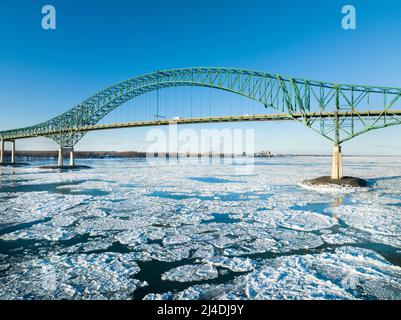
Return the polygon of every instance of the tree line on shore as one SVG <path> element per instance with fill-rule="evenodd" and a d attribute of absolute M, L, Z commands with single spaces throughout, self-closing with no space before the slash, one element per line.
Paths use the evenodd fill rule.
<path fill-rule="evenodd" d="M 156 157 L 241 157 L 250 156 L 245 153 L 239 154 L 226 154 L 213 152 L 197 153 L 162 153 L 155 153 L 147 154 L 146 152 L 134 151 L 74 151 L 75 158 L 88 159 L 116 158 L 143 158 L 151 156 Z M 58 158 L 58 151 L 17 151 L 15 156 L 22 158 Z M 252 155 L 258 157 L 273 157 L 274 155 L 270 152 L 263 151 Z M 6 152 L 6 157 L 9 152 Z"/>

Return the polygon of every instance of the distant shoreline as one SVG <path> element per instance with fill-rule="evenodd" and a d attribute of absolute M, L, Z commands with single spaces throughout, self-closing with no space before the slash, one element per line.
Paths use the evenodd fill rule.
<path fill-rule="evenodd" d="M 111 158 L 109 159 L 118 158 L 145 158 L 148 156 L 158 158 L 170 157 L 171 158 L 178 157 L 182 158 L 187 157 L 199 157 L 203 158 L 212 157 L 230 158 L 235 157 L 246 157 L 251 155 L 239 154 L 202 153 L 180 153 L 177 155 L 177 153 L 154 153 L 149 155 L 145 152 L 139 151 L 120 151 L 122 152 L 114 151 L 75 151 L 75 158 L 82 159 L 104 159 Z M 16 157 L 23 158 L 58 158 L 58 151 L 33 151 L 23 150 L 21 151 L 16 151 Z M 294 157 L 331 157 L 331 154 L 321 155 L 323 154 L 266 154 L 263 152 L 252 155 L 256 158 L 271 158 Z M 399 158 L 401 155 L 353 155 L 343 154 L 343 157 L 382 157 Z M 5 151 L 5 156 L 10 158 L 10 151 Z M 67 150 L 66 155 L 67 157 Z"/>
<path fill-rule="evenodd" d="M 250 155 L 242 154 L 231 154 L 209 153 L 164 153 L 153 153 L 147 154 L 146 152 L 136 151 L 124 151 L 120 152 L 114 151 L 74 151 L 75 158 L 82 159 L 94 159 L 117 158 L 133 158 L 160 157 L 160 158 L 165 157 L 200 157 L 204 158 L 209 157 L 223 157 L 227 158 L 234 157 L 245 157 Z M 58 158 L 58 151 L 16 151 L 16 157 L 25 158 Z M 286 155 L 272 155 L 256 154 L 253 156 L 258 157 L 268 158 L 273 157 L 283 157 Z M 6 157 L 10 155 L 10 151 L 5 152 Z M 69 154 L 66 150 L 65 155 Z"/>

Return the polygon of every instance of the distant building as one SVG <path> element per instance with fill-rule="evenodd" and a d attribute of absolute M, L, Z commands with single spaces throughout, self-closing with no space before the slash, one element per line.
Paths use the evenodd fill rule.
<path fill-rule="evenodd" d="M 262 151 L 258 153 L 255 155 L 258 157 L 273 157 L 273 153 L 272 155 L 271 151 Z"/>

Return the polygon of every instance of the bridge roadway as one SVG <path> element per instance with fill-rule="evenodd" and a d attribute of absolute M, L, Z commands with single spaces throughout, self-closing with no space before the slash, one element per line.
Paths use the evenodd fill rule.
<path fill-rule="evenodd" d="M 286 113 L 276 114 L 262 114 L 231 116 L 226 116 L 191 118 L 183 118 L 159 120 L 120 123 L 100 124 L 60 130 L 47 131 L 46 135 L 68 133 L 85 132 L 103 130 L 152 126 L 158 126 L 191 124 L 210 123 L 238 122 L 255 121 L 277 121 L 294 120 L 306 122 L 310 120 L 329 118 L 340 118 L 344 119 L 351 118 L 362 121 L 367 118 L 388 117 L 397 117 L 401 116 L 401 110 L 377 110 L 373 111 L 348 111 L 344 112 L 340 111 L 336 112 L 313 112 L 285 114 Z M 4 150 L 4 145 L 6 141 L 11 142 L 11 165 L 15 164 L 15 140 L 20 139 L 44 136 L 42 132 L 35 134 L 20 134 L 12 137 L 8 137 L 0 140 L 0 166 L 5 165 Z M 337 179 L 343 176 L 342 168 L 341 147 L 335 144 L 333 151 L 332 178 Z M 63 168 L 63 148 L 59 147 L 58 163 L 56 167 Z M 75 167 L 74 149 L 70 147 L 70 167 Z"/>
<path fill-rule="evenodd" d="M 333 118 L 338 117 L 360 119 L 379 116 L 396 117 L 401 116 L 401 110 L 380 110 L 376 111 L 367 111 L 359 112 L 355 111 L 339 112 L 324 112 L 294 113 L 290 115 L 282 113 L 278 114 L 262 114 L 231 116 L 218 116 L 210 117 L 188 118 L 171 119 L 147 121 L 128 122 L 122 123 L 99 124 L 88 126 L 83 126 L 75 128 L 53 130 L 48 131 L 47 135 L 57 134 L 71 132 L 82 132 L 114 129 L 138 127 L 157 126 L 162 126 L 174 124 L 180 125 L 187 124 L 215 123 L 234 122 L 270 121 L 302 120 L 320 118 Z M 4 139 L 4 141 L 12 141 L 18 139 L 30 138 L 43 136 L 43 132 L 39 134 L 24 134 Z"/>

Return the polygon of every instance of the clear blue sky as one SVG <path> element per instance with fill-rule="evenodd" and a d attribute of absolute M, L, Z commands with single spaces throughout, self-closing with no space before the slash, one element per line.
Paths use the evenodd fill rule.
<path fill-rule="evenodd" d="M 90 95 L 121 80 L 152 71 L 178 67 L 205 66 L 239 67 L 299 77 L 343 83 L 375 84 L 401 87 L 401 2 L 397 0 L 324 1 L 320 0 L 149 0 L 136 1 L 74 0 L 0 0 L 0 130 L 34 124 L 48 119 L 74 106 Z M 274 152 L 317 153 L 330 153 L 331 144 L 309 129 L 295 123 L 284 123 L 229 124 L 230 128 L 255 128 L 257 149 L 270 149 Z M 129 129 L 88 134 L 78 145 L 79 149 L 116 150 L 141 150 L 147 147 L 143 140 L 147 129 Z M 344 145 L 344 151 L 349 154 L 401 154 L 401 139 L 396 139 L 401 133 L 401 126 L 368 133 Z M 57 10 L 57 30 L 47 32 L 41 28 L 41 7 L 46 4 L 53 4 Z M 341 7 L 347 4 L 353 4 L 357 11 L 357 30 L 343 30 L 341 26 Z M 18 142 L 19 149 L 54 149 L 56 145 L 46 139 L 31 139 Z M 218 129 L 226 125 L 212 125 Z"/>

